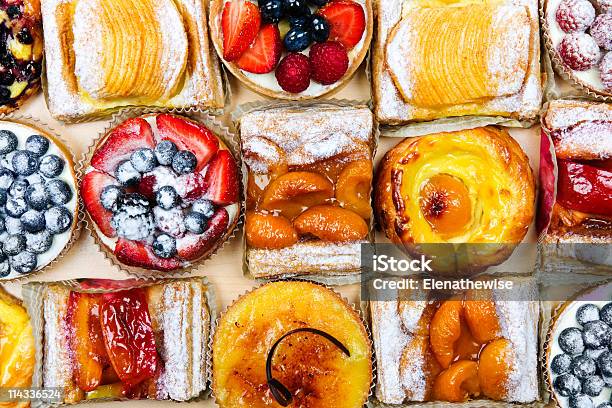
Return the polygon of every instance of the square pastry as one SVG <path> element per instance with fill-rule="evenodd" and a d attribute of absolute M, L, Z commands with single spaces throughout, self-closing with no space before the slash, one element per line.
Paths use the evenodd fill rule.
<path fill-rule="evenodd" d="M 246 263 L 251 277 L 264 278 L 293 275 L 314 275 L 335 276 L 360 273 L 360 245 L 371 242 L 371 206 L 372 158 L 375 144 L 373 115 L 367 107 L 340 106 L 329 104 L 319 104 L 299 107 L 277 107 L 252 111 L 242 116 L 239 123 L 243 157 L 248 173 L 246 200 Z"/>
<path fill-rule="evenodd" d="M 41 0 L 45 39 L 46 69 L 46 91 L 49 110 L 55 118 L 68 121 L 103 113 L 127 106 L 221 108 L 224 104 L 224 94 L 219 64 L 208 35 L 207 14 L 207 0 Z"/>
<path fill-rule="evenodd" d="M 471 290 L 446 300 L 438 300 L 423 292 L 403 290 L 385 292 L 384 300 L 370 301 L 372 332 L 377 362 L 377 379 L 376 396 L 379 401 L 390 404 L 400 404 L 412 402 L 465 402 L 469 400 L 482 400 L 523 403 L 533 402 L 538 399 L 538 324 L 539 308 L 537 298 L 537 287 L 533 278 L 515 279 L 512 291 L 495 289 L 491 291 Z"/>
<path fill-rule="evenodd" d="M 451 117 L 470 116 L 498 116 L 519 119 L 531 119 L 537 116 L 542 97 L 539 56 L 538 0 L 516 0 L 473 2 L 433 3 L 427 0 L 378 0 L 377 5 L 378 30 L 373 49 L 373 96 L 375 104 L 375 115 L 380 123 L 393 125 Z"/>

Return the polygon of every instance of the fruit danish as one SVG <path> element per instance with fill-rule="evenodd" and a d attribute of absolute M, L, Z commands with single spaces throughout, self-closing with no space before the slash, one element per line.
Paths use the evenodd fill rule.
<path fill-rule="evenodd" d="M 85 169 L 80 188 L 92 229 L 100 245 L 114 256 L 117 261 L 127 266 L 159 271 L 173 271 L 185 268 L 209 256 L 229 238 L 238 222 L 240 211 L 240 184 L 238 168 L 233 156 L 224 142 L 206 126 L 185 117 L 164 113 L 127 119 L 109 132 L 98 141 Z"/>
<path fill-rule="evenodd" d="M 550 214 L 545 215 L 550 218 L 545 241 L 549 243 L 577 242 L 590 243 L 609 243 L 612 239 L 612 105 L 608 104 L 568 100 L 551 101 L 543 119 L 543 129 L 552 139 L 557 166 L 556 195 Z M 555 190 L 555 180 L 542 182 L 548 193 Z M 541 177 L 544 171 L 550 172 L 554 170 L 542 166 Z"/>
<path fill-rule="evenodd" d="M 64 390 L 64 404 L 99 399 L 148 399 L 185 401 L 196 397 L 205 390 L 208 375 L 206 360 L 210 330 L 210 314 L 205 283 L 197 278 L 155 284 L 142 288 L 132 288 L 106 293 L 89 293 L 73 291 L 67 286 L 55 283 L 44 286 L 41 294 L 44 326 L 43 364 L 42 371 L 44 387 L 58 387 Z"/>
<path fill-rule="evenodd" d="M 361 408 L 368 399 L 372 378 L 372 351 L 366 328 L 356 311 L 334 292 L 318 284 L 302 281 L 279 281 L 262 286 L 236 300 L 221 317 L 213 339 L 213 390 L 217 404 L 222 408 L 283 406 L 320 408 Z"/>
<path fill-rule="evenodd" d="M 373 93 L 376 117 L 382 124 L 403 124 L 409 122 L 470 115 L 511 117 L 517 119 L 530 119 L 537 115 L 542 97 L 539 61 L 538 1 L 529 0 L 496 2 L 490 1 L 476 3 L 465 1 L 449 4 L 432 4 L 426 0 L 411 1 L 401 0 L 383 0 L 378 2 L 378 31 L 373 50 Z"/>
<path fill-rule="evenodd" d="M 205 1 L 127 0 L 118 2 L 113 0 L 41 0 L 45 32 L 46 65 L 48 106 L 52 116 L 62 120 L 73 120 L 102 114 L 126 106 L 141 106 L 219 108 L 225 105 L 220 70 L 216 56 L 209 43 Z"/>
<path fill-rule="evenodd" d="M 487 127 L 455 132 L 433 134 L 404 140 L 386 154 L 378 171 L 375 195 L 375 209 L 379 223 L 387 236 L 392 242 L 403 245 L 409 252 L 421 252 L 420 244 L 492 244 L 486 248 L 476 247 L 476 251 L 490 252 L 473 258 L 471 268 L 477 269 L 501 263 L 512 253 L 513 246 L 495 244 L 514 244 L 523 241 L 534 215 L 535 180 L 527 157 L 519 145 L 505 130 L 493 127 Z M 457 258 L 457 264 L 450 271 L 464 269 Z"/>
<path fill-rule="evenodd" d="M 530 293 L 537 293 L 534 280 L 516 280 L 513 290 L 513 295 L 524 292 L 520 300 L 494 300 L 499 293 L 483 291 L 470 291 L 449 299 L 442 300 L 430 295 L 404 291 L 394 292 L 394 298 L 370 302 L 373 338 L 377 361 L 377 381 L 376 396 L 382 403 L 393 404 L 430 401 L 463 402 L 476 399 L 485 399 L 508 402 L 526 403 L 538 400 L 538 326 L 539 310 L 537 300 L 527 300 Z"/>
<path fill-rule="evenodd" d="M 212 37 L 217 51 L 225 65 L 240 81 L 255 91 L 270 97 L 294 100 L 312 99 L 330 93 L 348 82 L 362 62 L 368 52 L 373 30 L 372 0 L 212 0 L 210 17 Z"/>
<path fill-rule="evenodd" d="M 371 111 L 364 107 L 341 107 L 329 105 L 315 105 L 311 107 L 266 109 L 245 114 L 240 121 L 243 158 L 248 170 L 246 228 L 246 260 L 250 274 L 257 278 L 287 275 L 344 275 L 358 273 L 360 269 L 360 244 L 369 243 L 371 211 L 370 196 L 372 176 L 373 121 Z"/>

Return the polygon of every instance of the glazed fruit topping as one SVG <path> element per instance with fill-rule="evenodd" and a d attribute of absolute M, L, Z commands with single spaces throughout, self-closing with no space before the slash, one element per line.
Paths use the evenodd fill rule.
<path fill-rule="evenodd" d="M 352 211 L 329 205 L 322 205 L 312 207 L 302 213 L 294 220 L 293 225 L 300 236 L 313 236 L 319 239 L 330 242 L 341 242 L 362 240 L 366 238 L 368 234 L 369 228 L 364 219 Z"/>
<path fill-rule="evenodd" d="M 259 31 L 261 20 L 260 12 L 257 6 L 252 2 L 245 0 L 233 0 L 225 3 L 222 15 L 223 45 L 223 58 L 228 61 L 233 61 L 240 57 L 251 45 L 255 40 Z"/>
<path fill-rule="evenodd" d="M 284 91 L 292 93 L 300 93 L 304 91 L 310 86 L 311 74 L 311 69 L 308 57 L 300 53 L 290 53 L 281 60 L 276 70 L 275 76 L 279 85 Z"/>
<path fill-rule="evenodd" d="M 612 14 L 601 14 L 596 17 L 594 22 L 590 28 L 590 33 L 599 47 L 607 51 L 612 51 Z"/>
<path fill-rule="evenodd" d="M 203 183 L 208 187 L 204 197 L 217 205 L 226 205 L 238 201 L 238 197 L 239 185 L 237 168 L 234 160 L 228 150 L 220 150 L 211 160 Z"/>
<path fill-rule="evenodd" d="M 585 71 L 591 68 L 597 64 L 601 57 L 601 52 L 596 42 L 589 34 L 581 33 L 573 33 L 565 36 L 561 41 L 558 47 L 559 54 L 564 63 L 571 69 L 579 71 Z"/>
<path fill-rule="evenodd" d="M 588 165 L 571 162 L 564 160 L 559 160 L 558 166 L 559 170 L 558 187 L 557 199 L 560 204 L 568 208 L 587 213 L 606 215 L 612 215 L 612 195 L 611 191 L 612 181 L 612 172 L 603 169 Z"/>
<path fill-rule="evenodd" d="M 469 226 L 472 216 L 472 206 L 468 190 L 464 183 L 460 180 L 452 176 L 443 174 L 434 176 L 427 181 L 421 188 L 420 192 L 419 203 L 420 208 L 423 215 L 434 231 L 445 237 L 453 237 L 462 233 Z"/>
<path fill-rule="evenodd" d="M 329 42 L 316 44 L 311 47 L 309 58 L 313 80 L 324 85 L 330 85 L 340 80 L 344 75 L 348 69 L 349 61 L 347 52 L 344 46 L 340 42 Z"/>
<path fill-rule="evenodd" d="M 282 48 L 280 35 L 278 27 L 273 24 L 268 24 L 263 26 L 256 38 L 254 44 L 244 53 L 237 59 L 236 63 L 239 68 L 245 71 L 258 74 L 262 74 L 272 72 L 279 62 L 282 52 Z"/>
<path fill-rule="evenodd" d="M 329 23 L 330 27 L 329 40 L 340 42 L 345 48 L 349 50 L 356 46 L 362 38 L 366 25 L 365 13 L 362 7 L 356 2 L 349 0 L 335 0 L 318 10 L 318 14 L 322 15 Z"/>
<path fill-rule="evenodd" d="M 556 18 L 557 22 L 563 31 L 567 33 L 576 32 L 584 32 L 593 22 L 595 18 L 595 10 L 592 4 L 587 0 L 563 0 L 559 5 L 556 12 Z"/>
<path fill-rule="evenodd" d="M 298 236 L 290 221 L 282 215 L 262 214 L 254 212 L 248 212 L 246 218 L 245 232 L 248 245 L 255 248 L 276 249 L 284 248 L 292 245 L 298 242 Z"/>

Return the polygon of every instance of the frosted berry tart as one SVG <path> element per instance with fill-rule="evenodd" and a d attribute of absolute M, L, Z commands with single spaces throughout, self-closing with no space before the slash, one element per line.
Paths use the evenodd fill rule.
<path fill-rule="evenodd" d="M 241 81 L 252 89 L 264 95 L 277 98 L 296 100 L 316 98 L 337 89 L 348 82 L 365 57 L 372 37 L 373 23 L 372 0 L 212 0 L 210 14 L 211 34 L 218 53 L 227 68 Z"/>
<path fill-rule="evenodd" d="M 159 271 L 171 271 L 183 269 L 212 254 L 231 234 L 238 221 L 240 213 L 240 183 L 236 161 L 225 143 L 205 125 L 184 117 L 165 113 L 127 119 L 111 130 L 98 141 L 92 154 L 85 166 L 81 189 L 83 200 L 91 222 L 92 231 L 102 246 L 124 265 Z"/>
<path fill-rule="evenodd" d="M 40 5 L 38 0 L 13 0 L 0 2 L 0 113 L 7 113 L 21 106 L 24 101 L 39 90 L 43 55 L 43 38 Z"/>
<path fill-rule="evenodd" d="M 0 214 L 0 241 L 2 245 L 0 255 L 0 278 L 5 279 L 17 278 L 42 269 L 60 256 L 69 245 L 78 226 L 78 191 L 72 156 L 63 143 L 54 136 L 38 128 L 21 123 L 2 120 L 0 124 L 0 202 L 2 210 Z"/>

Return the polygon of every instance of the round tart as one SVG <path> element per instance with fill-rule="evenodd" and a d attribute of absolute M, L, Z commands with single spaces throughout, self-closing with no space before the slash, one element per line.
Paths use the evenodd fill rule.
<path fill-rule="evenodd" d="M 12 0 L 0 3 L 0 113 L 6 113 L 14 110 L 21 106 L 26 99 L 37 92 L 40 86 L 40 79 L 42 70 L 43 42 L 42 24 L 40 12 L 40 2 L 36 0 Z"/>
<path fill-rule="evenodd" d="M 318 284 L 300 281 L 281 281 L 267 284 L 243 296 L 228 308 L 220 320 L 213 341 L 213 392 L 220 407 L 262 407 L 269 406 L 357 408 L 362 407 L 368 398 L 372 377 L 371 345 L 363 323 L 355 311 L 334 292 Z"/>
<path fill-rule="evenodd" d="M 123 265 L 157 271 L 172 271 L 186 268 L 198 261 L 208 257 L 229 238 L 238 221 L 240 213 L 239 173 L 235 159 L 223 140 L 202 124 L 181 116 L 163 113 L 147 115 L 126 120 L 111 130 L 98 141 L 89 160 L 84 166 L 81 192 L 94 235 L 101 246 Z"/>
<path fill-rule="evenodd" d="M 373 26 L 372 1 L 368 0 L 212 0 L 210 17 L 211 33 L 216 50 L 227 68 L 242 82 L 255 91 L 270 97 L 294 100 L 312 99 L 327 94 L 348 82 L 366 56 L 372 36 Z"/>
<path fill-rule="evenodd" d="M 602 96 L 612 96 L 612 10 L 608 1 L 604 0 L 546 0 L 544 8 L 545 18 L 544 31 L 547 46 L 555 66 L 571 80 L 590 91 Z"/>
<path fill-rule="evenodd" d="M 612 300 L 612 283 L 607 283 L 582 293 L 573 300 L 563 303 L 554 313 L 550 325 L 545 346 L 545 376 L 548 389 L 552 397 L 560 407 L 607 407 L 606 403 L 610 403 L 612 392 Z"/>
<path fill-rule="evenodd" d="M 71 154 L 59 139 L 47 132 L 27 124 L 0 120 L 0 241 L 2 245 L 0 255 L 0 279 L 12 279 L 40 270 L 57 258 L 69 247 L 78 225 L 78 217 L 79 205 L 74 165 Z"/>
<path fill-rule="evenodd" d="M 504 130 L 492 127 L 487 127 L 455 132 L 434 134 L 404 140 L 385 155 L 377 177 L 375 197 L 375 209 L 379 222 L 388 238 L 393 242 L 402 245 L 411 253 L 431 253 L 438 256 L 434 263 L 439 271 L 448 272 L 477 270 L 501 263 L 512 253 L 514 246 L 524 238 L 534 215 L 535 181 L 528 159 L 518 143 Z M 467 256 L 455 256 L 467 250 Z M 459 244 L 488 244 L 484 245 L 463 245 Z"/>

